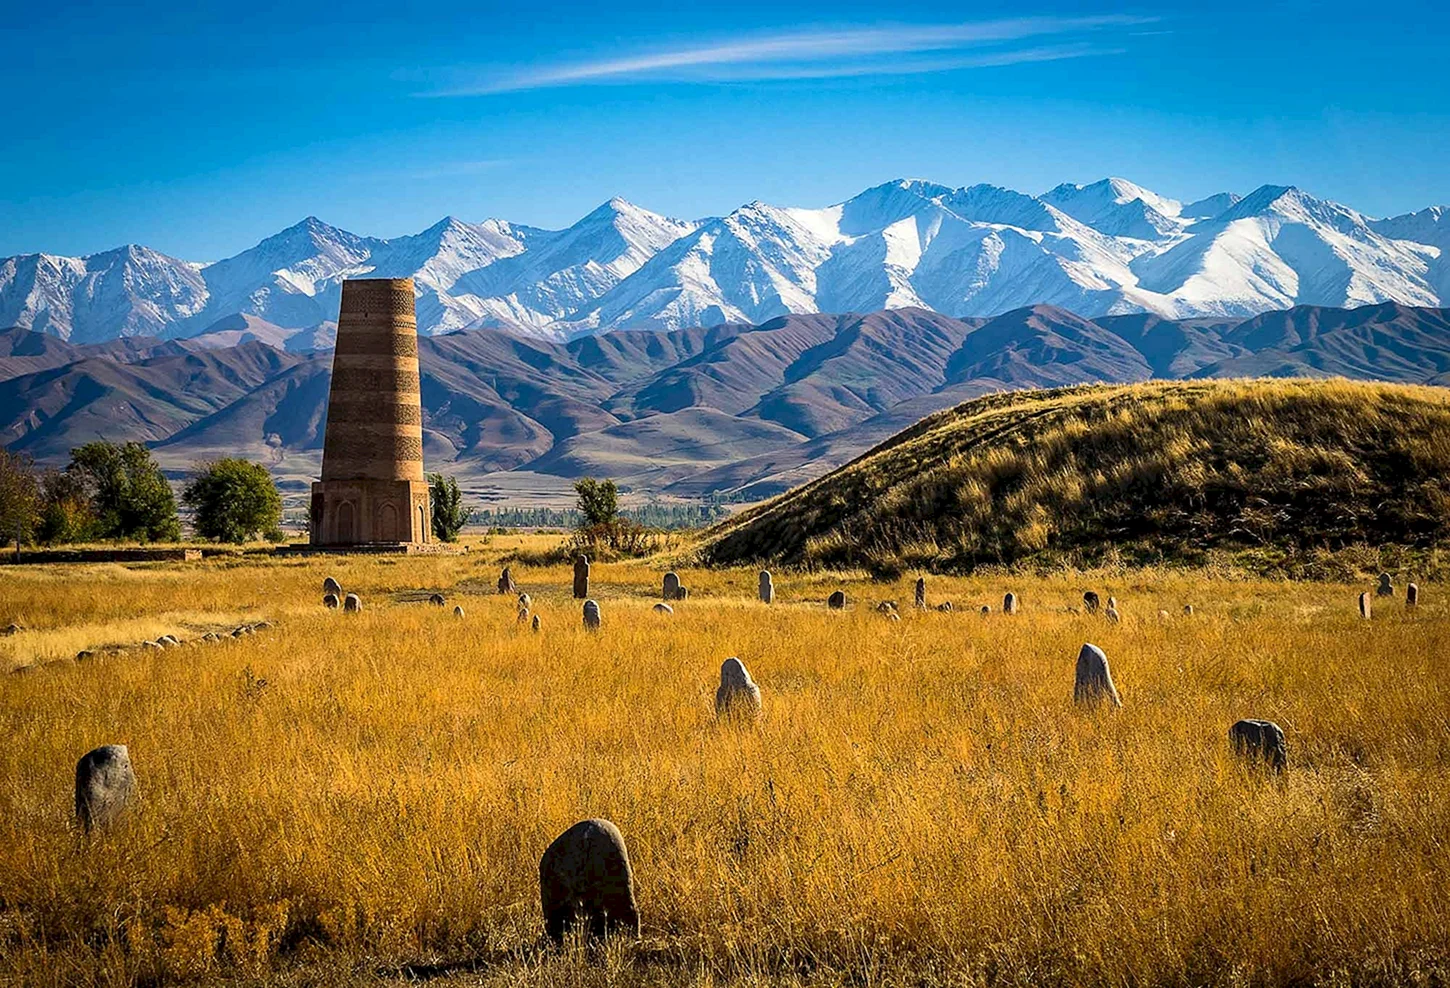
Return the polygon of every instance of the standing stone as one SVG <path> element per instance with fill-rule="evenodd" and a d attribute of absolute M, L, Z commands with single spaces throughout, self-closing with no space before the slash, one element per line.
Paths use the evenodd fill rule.
<path fill-rule="evenodd" d="M 1120 615 L 1116 607 L 1110 604 L 1105 610 L 1104 614 L 1108 621 L 1115 624 L 1120 622 Z"/>
<path fill-rule="evenodd" d="M 687 599 L 689 595 L 688 588 L 683 585 L 679 587 L 676 597 L 676 601 L 683 601 Z"/>
<path fill-rule="evenodd" d="M 75 814 L 84 831 L 90 832 L 93 828 L 106 826 L 118 816 L 135 794 L 137 785 L 126 745 L 104 745 L 89 752 L 77 762 L 75 777 Z"/>
<path fill-rule="evenodd" d="M 500 594 L 508 594 L 517 592 L 509 567 L 504 567 L 497 582 L 497 592 Z"/>
<path fill-rule="evenodd" d="M 760 601 L 766 604 L 773 604 L 775 597 L 772 575 L 769 571 L 762 570 L 759 574 L 759 582 L 758 593 Z"/>
<path fill-rule="evenodd" d="M 664 574 L 662 585 L 662 600 L 669 601 L 678 599 L 680 587 L 680 581 L 678 576 L 675 572 L 671 571 Z"/>
<path fill-rule="evenodd" d="M 585 601 L 582 612 L 583 614 L 583 621 L 585 629 L 589 631 L 598 631 L 601 626 L 601 619 L 599 607 L 596 601 L 591 599 Z"/>
<path fill-rule="evenodd" d="M 530 595 L 526 593 L 520 593 L 518 597 L 518 604 L 523 607 L 531 609 L 532 603 Z"/>
<path fill-rule="evenodd" d="M 463 619 L 465 616 L 465 612 L 461 605 L 455 605 L 453 612 L 454 617 L 458 619 Z"/>
<path fill-rule="evenodd" d="M 1113 707 L 1121 707 L 1121 701 L 1112 679 L 1106 654 L 1097 646 L 1089 643 L 1082 646 L 1076 663 L 1074 697 L 1076 704 L 1093 705 L 1105 700 L 1109 701 Z"/>
<path fill-rule="evenodd" d="M 528 622 L 530 618 L 530 612 L 529 608 L 521 603 L 518 607 L 516 621 L 521 624 Z"/>
<path fill-rule="evenodd" d="M 575 559 L 573 577 L 573 595 L 575 599 L 587 599 L 589 594 L 590 564 L 588 556 L 581 554 Z"/>
<path fill-rule="evenodd" d="M 1267 764 L 1277 772 L 1283 772 L 1287 765 L 1287 750 L 1283 731 L 1277 724 L 1268 721 L 1245 719 L 1235 723 L 1229 730 L 1229 738 L 1236 753 Z"/>
<path fill-rule="evenodd" d="M 362 611 L 362 603 L 360 597 L 355 593 L 348 593 L 344 600 L 344 611 L 348 613 L 356 613 Z"/>
<path fill-rule="evenodd" d="M 1190 617 L 1194 615 L 1194 606 L 1190 603 L 1183 606 L 1183 615 Z"/>
<path fill-rule="evenodd" d="M 740 660 L 732 656 L 721 665 L 720 681 L 715 700 L 717 718 L 724 719 L 728 717 L 754 721 L 759 719 L 761 712 L 761 698 L 759 689 Z"/>
<path fill-rule="evenodd" d="M 531 623 L 531 630 L 535 633 L 539 633 L 541 629 L 541 623 L 539 615 L 535 614 L 532 618 Z"/>
<path fill-rule="evenodd" d="M 1090 590 L 1083 593 L 1083 605 L 1087 613 L 1096 613 L 1100 605 L 1100 600 L 1099 595 L 1095 592 Z"/>
<path fill-rule="evenodd" d="M 991 609 L 990 605 L 985 605 L 985 604 L 981 606 L 979 613 L 983 617 L 988 617 L 991 613 Z"/>
<path fill-rule="evenodd" d="M 1391 574 L 1387 572 L 1382 572 L 1379 576 L 1379 581 L 1376 590 L 1376 595 L 1382 597 L 1391 597 L 1395 594 Z"/>
<path fill-rule="evenodd" d="M 329 576 L 324 580 L 323 587 L 324 594 L 332 594 L 340 596 L 342 592 L 340 584 L 334 578 Z"/>
<path fill-rule="evenodd" d="M 1018 607 L 1018 601 L 1014 592 L 1007 592 L 1004 596 L 1002 608 L 1004 614 L 1013 615 L 1017 613 Z"/>
<path fill-rule="evenodd" d="M 434 592 L 429 598 L 429 603 L 434 606 L 441 607 L 446 606 L 446 600 L 443 594 Z"/>
<path fill-rule="evenodd" d="M 926 586 L 924 577 L 919 577 L 915 583 L 914 605 L 916 609 L 924 610 L 927 606 L 926 593 Z"/>
<path fill-rule="evenodd" d="M 886 614 L 894 614 L 898 612 L 898 607 L 894 601 L 885 600 L 878 603 L 876 610 L 881 613 Z"/>
<path fill-rule="evenodd" d="M 945 601 L 938 605 L 937 606 L 936 610 L 940 612 L 951 612 L 953 609 L 953 604 L 949 601 Z"/>
<path fill-rule="evenodd" d="M 600 938 L 619 931 L 639 937 L 640 921 L 634 895 L 632 870 L 623 838 L 616 826 L 607 820 L 592 819 L 576 823 L 552 842 L 541 857 L 539 866 L 541 903 L 547 936 L 556 943 L 562 942 L 566 933 L 576 925 L 583 924 L 587 937 Z"/>
<path fill-rule="evenodd" d="M 324 606 L 328 608 L 334 609 L 340 606 L 340 601 L 337 593 L 326 593 L 323 599 Z"/>
<path fill-rule="evenodd" d="M 1408 610 L 1416 607 L 1418 603 L 1418 587 L 1416 583 L 1410 581 L 1406 588 L 1406 606 Z"/>
<path fill-rule="evenodd" d="M 1372 608 L 1370 592 L 1366 591 L 1359 594 L 1359 613 L 1362 619 L 1370 619 L 1372 616 Z"/>
<path fill-rule="evenodd" d="M 828 598 L 827 605 L 829 609 L 838 610 L 844 609 L 846 605 L 846 596 L 843 591 L 838 590 L 831 593 Z"/>
<path fill-rule="evenodd" d="M 674 612 L 671 606 L 663 602 L 659 602 L 654 604 L 652 609 L 654 613 L 665 615 L 672 615 Z"/>
<path fill-rule="evenodd" d="M 1118 610 L 1118 602 L 1114 596 L 1109 596 L 1106 605 L 1107 609 Z"/>

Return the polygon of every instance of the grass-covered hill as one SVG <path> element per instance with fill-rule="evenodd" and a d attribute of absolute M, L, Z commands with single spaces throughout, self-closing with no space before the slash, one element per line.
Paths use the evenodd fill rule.
<path fill-rule="evenodd" d="M 1091 386 L 994 394 L 933 415 L 824 477 L 733 518 L 708 533 L 700 551 L 705 561 L 718 564 L 757 561 L 791 565 L 862 566 L 881 573 L 916 567 L 940 571 L 963 570 L 984 564 L 1089 565 L 1107 560 L 1198 562 L 1223 549 L 1275 566 L 1358 546 L 1431 548 L 1450 544 L 1450 392 L 1431 387 L 1315 380 L 1149 382 L 1124 386 Z"/>

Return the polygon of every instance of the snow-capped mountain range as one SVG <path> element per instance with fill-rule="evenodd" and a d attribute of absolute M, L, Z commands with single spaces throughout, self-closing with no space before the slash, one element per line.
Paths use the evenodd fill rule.
<path fill-rule="evenodd" d="M 229 345 L 251 336 L 298 349 L 327 345 L 343 278 L 413 276 L 420 331 L 432 335 L 468 328 L 495 328 L 557 340 L 613 329 L 669 329 L 764 320 L 787 313 L 839 312 L 918 307 L 957 317 L 988 317 L 1033 304 L 1059 305 L 1087 317 L 1146 312 L 1170 318 L 1245 316 L 1296 305 L 1352 306 L 1385 301 L 1422 306 L 1450 306 L 1450 209 L 1441 206 L 1379 220 L 1291 187 L 1264 186 L 1243 197 L 1225 191 L 1186 205 L 1113 177 L 1086 186 L 1063 184 L 1037 197 L 990 185 L 955 188 L 916 180 L 894 180 L 826 209 L 784 208 L 754 201 L 721 218 L 671 220 L 616 197 L 564 230 L 550 231 L 493 219 L 474 224 L 448 217 L 417 235 L 388 239 L 360 236 L 309 218 L 228 259 L 206 264 L 183 261 L 135 244 L 80 258 L 30 253 L 0 260 L 0 327 L 21 327 L 84 344 L 137 335 L 171 338 L 215 335 Z"/>

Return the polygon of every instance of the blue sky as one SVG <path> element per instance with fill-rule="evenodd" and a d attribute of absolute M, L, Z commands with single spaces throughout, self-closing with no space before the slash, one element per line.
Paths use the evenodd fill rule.
<path fill-rule="evenodd" d="M 1271 183 L 1294 184 L 1378 216 L 1450 201 L 1450 14 L 1443 3 L 1051 3 L 596 3 L 354 3 L 347 6 L 200 1 L 186 4 L 30 4 L 8 12 L 0 29 L 0 80 L 10 98 L 0 133 L 0 252 L 88 253 L 135 241 L 195 261 L 228 256 L 309 214 L 360 233 L 389 236 L 419 231 L 446 214 L 562 227 L 614 194 L 678 217 L 720 214 L 754 198 L 787 205 L 826 205 L 893 177 L 921 177 L 952 185 L 991 182 L 1032 192 L 1116 174 L 1180 199 Z"/>

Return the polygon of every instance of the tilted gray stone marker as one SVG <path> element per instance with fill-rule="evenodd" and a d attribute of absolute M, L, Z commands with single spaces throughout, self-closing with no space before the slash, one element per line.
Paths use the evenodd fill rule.
<path fill-rule="evenodd" d="M 828 608 L 835 610 L 840 610 L 845 608 L 846 604 L 846 596 L 843 591 L 837 590 L 830 594 L 827 601 Z"/>
<path fill-rule="evenodd" d="M 465 616 L 464 608 L 460 605 L 455 605 L 453 612 L 454 617 L 458 619 L 463 619 Z"/>
<path fill-rule="evenodd" d="M 586 630 L 593 631 L 598 631 L 601 626 L 601 618 L 599 606 L 596 601 L 591 599 L 585 601 L 582 610 L 584 626 Z"/>
<path fill-rule="evenodd" d="M 1375 595 L 1383 597 L 1392 597 L 1394 594 L 1394 588 L 1391 573 L 1384 572 L 1379 575 L 1379 580 Z"/>
<path fill-rule="evenodd" d="M 582 554 L 575 559 L 573 577 L 573 595 L 575 599 L 587 599 L 589 592 L 590 568 L 590 562 L 587 555 Z"/>
<path fill-rule="evenodd" d="M 716 718 L 737 718 L 755 721 L 761 716 L 761 697 L 759 689 L 738 657 L 731 657 L 723 663 L 720 672 L 720 682 L 715 699 Z"/>
<path fill-rule="evenodd" d="M 1246 719 L 1234 723 L 1229 731 L 1229 738 L 1236 753 L 1267 764 L 1277 772 L 1283 772 L 1287 766 L 1287 750 L 1283 730 L 1276 724 L 1269 721 Z"/>
<path fill-rule="evenodd" d="M 1193 604 L 1189 603 L 1184 605 L 1183 610 L 1183 614 L 1190 617 L 1195 614 Z"/>
<path fill-rule="evenodd" d="M 541 903 L 547 937 L 557 943 L 562 942 L 567 932 L 581 924 L 589 938 L 601 938 L 618 932 L 639 937 L 640 921 L 635 899 L 632 870 L 624 840 L 617 827 L 607 820 L 592 819 L 576 823 L 552 842 L 541 857 L 539 865 Z"/>
<path fill-rule="evenodd" d="M 354 593 L 348 593 L 344 600 L 344 611 L 350 613 L 356 613 L 362 611 L 362 603 L 360 597 Z"/>
<path fill-rule="evenodd" d="M 766 604 L 773 604 L 775 597 L 772 574 L 768 571 L 762 570 L 759 574 L 759 581 L 758 594 L 760 601 Z"/>
<path fill-rule="evenodd" d="M 1096 613 L 1100 605 L 1100 600 L 1099 596 L 1096 592 L 1089 590 L 1084 593 L 1082 598 L 1085 609 L 1089 613 Z"/>
<path fill-rule="evenodd" d="M 497 592 L 500 594 L 507 594 L 517 592 L 509 567 L 504 567 L 497 582 Z"/>
<path fill-rule="evenodd" d="M 124 810 L 135 795 L 137 785 L 127 747 L 123 745 L 104 745 L 89 752 L 77 762 L 75 774 L 75 813 L 78 821 L 85 831 L 108 825 Z"/>
<path fill-rule="evenodd" d="M 341 595 L 342 589 L 339 583 L 332 577 L 328 577 L 324 580 L 323 587 L 324 594 L 330 594 Z"/>
<path fill-rule="evenodd" d="M 919 577 L 916 582 L 914 596 L 914 607 L 923 611 L 927 606 L 926 591 L 926 585 L 924 577 Z"/>
<path fill-rule="evenodd" d="M 1121 619 L 1120 614 L 1115 606 L 1109 605 L 1104 612 L 1106 619 L 1111 623 L 1119 623 Z"/>
<path fill-rule="evenodd" d="M 1120 698 L 1112 679 L 1106 654 L 1097 646 L 1087 642 L 1082 647 L 1076 662 L 1074 694 L 1074 702 L 1084 705 L 1095 705 L 1105 700 L 1115 707 L 1121 707 Z"/>
<path fill-rule="evenodd" d="M 1017 613 L 1018 607 L 1018 600 L 1016 594 L 1012 592 L 1007 592 L 1004 596 L 1002 609 L 1005 614 L 1012 615 Z"/>
<path fill-rule="evenodd" d="M 671 571 L 664 574 L 662 585 L 662 600 L 669 601 L 679 599 L 680 581 L 678 576 L 675 572 Z"/>

